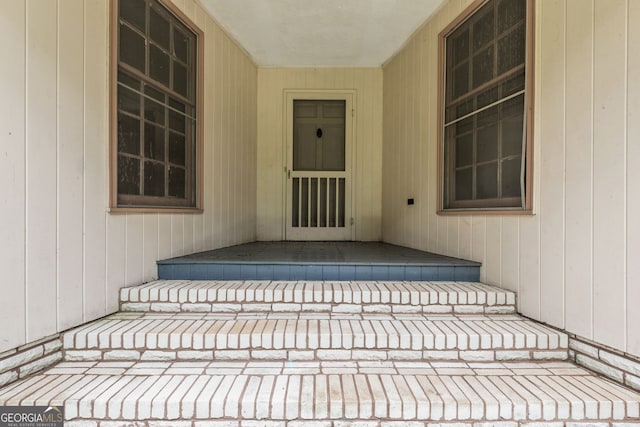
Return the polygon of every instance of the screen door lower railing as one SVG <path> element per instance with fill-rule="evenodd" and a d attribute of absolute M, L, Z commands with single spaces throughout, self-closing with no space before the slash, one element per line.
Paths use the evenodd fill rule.
<path fill-rule="evenodd" d="M 345 227 L 345 178 L 325 177 L 317 176 L 298 177 L 292 178 L 292 227 Z"/>
<path fill-rule="evenodd" d="M 290 184 L 291 188 L 290 220 L 288 238 L 295 240 L 348 240 L 350 236 L 350 220 L 347 214 L 347 178 L 334 172 L 318 172 L 314 173 L 304 172 L 291 172 Z"/>

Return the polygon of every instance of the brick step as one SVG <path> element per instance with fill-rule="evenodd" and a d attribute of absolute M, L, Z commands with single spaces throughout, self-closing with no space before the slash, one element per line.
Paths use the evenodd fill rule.
<path fill-rule="evenodd" d="M 463 313 L 506 314 L 515 312 L 515 293 L 475 282 L 321 282 L 247 281 L 177 281 L 161 280 L 134 287 L 124 288 L 119 291 L 122 311 L 183 312 L 229 312 L 252 311 L 276 312 L 389 313 Z"/>
<path fill-rule="evenodd" d="M 0 389 L 0 405 L 65 405 L 65 427 L 126 426 L 171 427 L 346 426 L 356 422 L 361 427 L 412 426 L 470 426 L 474 425 L 511 427 L 533 423 L 537 426 L 622 425 L 629 426 L 640 421 L 640 395 L 566 362 L 514 363 L 338 362 L 202 362 L 198 363 L 124 362 L 65 362 L 45 372 Z"/>
<path fill-rule="evenodd" d="M 568 335 L 514 315 L 343 314 L 335 315 L 324 313 L 240 313 L 216 314 L 176 313 L 119 313 L 65 333 L 63 340 L 66 360 L 206 360 L 234 359 L 241 360 L 257 359 L 280 360 L 376 360 L 397 359 L 481 360 L 485 361 L 516 360 L 567 359 Z"/>

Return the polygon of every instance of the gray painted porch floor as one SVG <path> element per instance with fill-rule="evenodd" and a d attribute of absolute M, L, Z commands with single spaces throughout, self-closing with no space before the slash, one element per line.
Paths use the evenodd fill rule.
<path fill-rule="evenodd" d="M 273 242 L 254 242 L 192 254 L 171 259 L 172 262 L 210 262 L 241 263 L 250 262 L 254 263 L 315 264 L 342 263 L 364 265 L 383 264 L 406 265 L 426 265 L 435 266 L 450 265 L 479 266 L 479 263 L 385 243 L 377 242 L 302 242 L 277 241 Z"/>
<path fill-rule="evenodd" d="M 197 253 L 180 257 L 158 261 L 159 278 L 171 280 L 423 280 L 442 280 L 475 281 L 479 280 L 480 263 L 440 255 L 409 248 L 378 242 L 253 242 L 240 245 Z"/>

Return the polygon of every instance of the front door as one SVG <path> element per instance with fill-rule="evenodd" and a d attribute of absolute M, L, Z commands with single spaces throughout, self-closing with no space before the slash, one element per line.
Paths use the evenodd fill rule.
<path fill-rule="evenodd" d="M 288 152 L 286 236 L 287 240 L 351 240 L 351 190 L 352 186 L 350 165 L 351 125 L 351 96 L 343 94 L 332 99 L 303 99 L 292 96 L 287 101 L 290 107 L 290 121 Z"/>

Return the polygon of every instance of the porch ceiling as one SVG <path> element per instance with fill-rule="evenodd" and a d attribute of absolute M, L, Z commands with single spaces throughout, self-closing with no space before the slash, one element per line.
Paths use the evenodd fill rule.
<path fill-rule="evenodd" d="M 319 1 L 299 0 L 200 0 L 204 7 L 249 53 L 259 66 L 304 67 L 380 66 L 396 52 L 419 26 L 442 4 L 445 0 L 325 0 Z"/>

